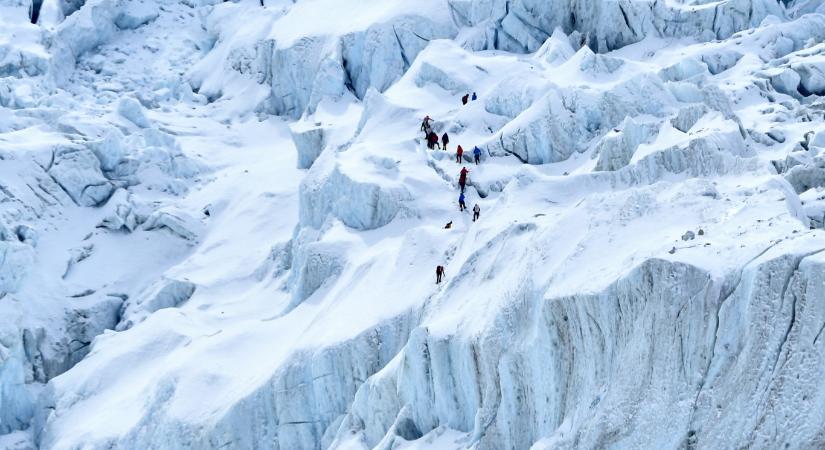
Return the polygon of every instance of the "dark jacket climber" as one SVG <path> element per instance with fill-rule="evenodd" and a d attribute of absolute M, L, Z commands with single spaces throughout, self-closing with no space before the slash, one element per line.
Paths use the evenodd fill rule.
<path fill-rule="evenodd" d="M 429 149 L 433 149 L 438 142 L 438 137 L 435 133 L 431 131 L 427 136 L 427 145 Z"/>
<path fill-rule="evenodd" d="M 447 151 L 447 146 L 449 142 L 449 137 L 447 133 L 445 132 L 442 136 L 441 138 L 442 142 L 442 146 L 443 150 Z"/>
<path fill-rule="evenodd" d="M 430 128 L 430 118 L 427 114 L 423 120 L 420 128 L 422 132 L 423 131 L 428 131 Z"/>
<path fill-rule="evenodd" d="M 465 94 L 462 98 L 462 104 L 465 105 L 468 103 L 469 94 Z"/>
<path fill-rule="evenodd" d="M 464 193 L 466 182 L 466 176 L 469 171 L 468 171 L 465 166 L 460 173 L 459 179 L 459 183 L 462 194 Z"/>
<path fill-rule="evenodd" d="M 480 161 L 481 151 L 477 146 L 475 146 L 473 151 L 475 164 L 478 165 Z"/>
<path fill-rule="evenodd" d="M 480 216 L 480 208 L 478 204 L 476 203 L 473 208 L 473 222 L 475 222 Z"/>
<path fill-rule="evenodd" d="M 443 275 L 444 277 L 445 272 L 444 267 L 440 265 L 438 265 L 436 269 L 436 275 L 437 279 L 436 283 L 439 284 L 442 280 Z"/>
<path fill-rule="evenodd" d="M 452 221 L 448 222 L 444 227 L 444 229 L 451 229 L 452 225 Z"/>
<path fill-rule="evenodd" d="M 462 159 L 463 153 L 463 149 L 459 144 L 457 148 L 456 158 L 456 162 L 460 164 Z"/>

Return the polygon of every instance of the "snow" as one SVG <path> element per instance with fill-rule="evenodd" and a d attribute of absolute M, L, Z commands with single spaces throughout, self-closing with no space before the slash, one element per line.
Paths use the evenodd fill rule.
<path fill-rule="evenodd" d="M 821 448 L 822 405 L 825 238 L 825 77 L 825 6 L 816 1 L 645 2 L 456 0 L 397 1 L 267 0 L 211 1 L 125 0 L 45 1 L 39 24 L 28 23 L 27 3 L 0 1 L 0 449 L 397 449 L 418 450 L 588 448 Z M 427 114 L 437 134 L 450 133 L 449 150 L 427 150 L 419 126 Z M 479 221 L 457 210 L 458 172 L 468 167 L 467 206 L 482 209 Z M 446 266 L 446 281 L 435 285 L 434 266 Z M 469 156 L 476 145 L 483 151 L 480 165 Z M 461 96 L 475 92 L 479 98 L 462 106 Z"/>

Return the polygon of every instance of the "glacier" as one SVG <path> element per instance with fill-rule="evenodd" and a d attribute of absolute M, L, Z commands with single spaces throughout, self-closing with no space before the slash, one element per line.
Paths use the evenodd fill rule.
<path fill-rule="evenodd" d="M 42 0 L 0 0 L 0 450 L 171 449 L 453 450 L 825 448 L 825 336 L 825 3 L 820 0 L 423 0 Z M 467 203 L 482 209 L 479 221 L 458 210 L 459 170 L 468 168 Z M 420 125 L 427 115 L 436 134 L 449 133 L 449 148 L 428 150 Z M 444 265 L 446 280 L 436 285 L 432 269 Z"/>

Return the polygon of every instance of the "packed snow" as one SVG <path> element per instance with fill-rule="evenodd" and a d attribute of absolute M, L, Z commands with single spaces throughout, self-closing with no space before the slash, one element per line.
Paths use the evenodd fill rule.
<path fill-rule="evenodd" d="M 820 0 L 622 1 L 582 0 L 296 0 L 0 0 L 0 450 L 126 449 L 533 450 L 568 448 L 825 448 L 825 336 L 825 3 Z M 424 117 L 438 137 L 449 134 L 449 145 L 429 149 L 422 125 Z M 459 211 L 460 169 L 467 167 L 466 211 Z M 444 281 L 436 284 L 435 267 L 445 266 Z"/>

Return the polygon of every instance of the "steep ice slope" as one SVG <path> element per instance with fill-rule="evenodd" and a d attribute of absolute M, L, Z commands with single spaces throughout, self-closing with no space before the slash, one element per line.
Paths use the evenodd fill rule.
<path fill-rule="evenodd" d="M 16 24 L 5 43 L 15 56 L 0 87 L 3 264 L 0 271 L 0 372 L 0 433 L 9 448 L 419 448 L 801 448 L 822 446 L 822 275 L 823 225 L 821 152 L 825 145 L 822 62 L 825 19 L 817 2 L 613 2 L 331 2 L 324 0 L 223 4 L 92 0 L 52 28 Z M 470 167 L 469 203 L 483 207 L 480 223 L 457 211 L 455 145 L 483 148 L 483 165 Z M 417 128 L 425 113 L 452 136 L 450 151 L 426 151 Z M 432 270 L 439 262 L 447 267 L 447 283 L 435 287 Z M 476 90 L 481 99 L 461 107 L 458 97 Z M 22 23 L 24 6 L 3 4 Z"/>

